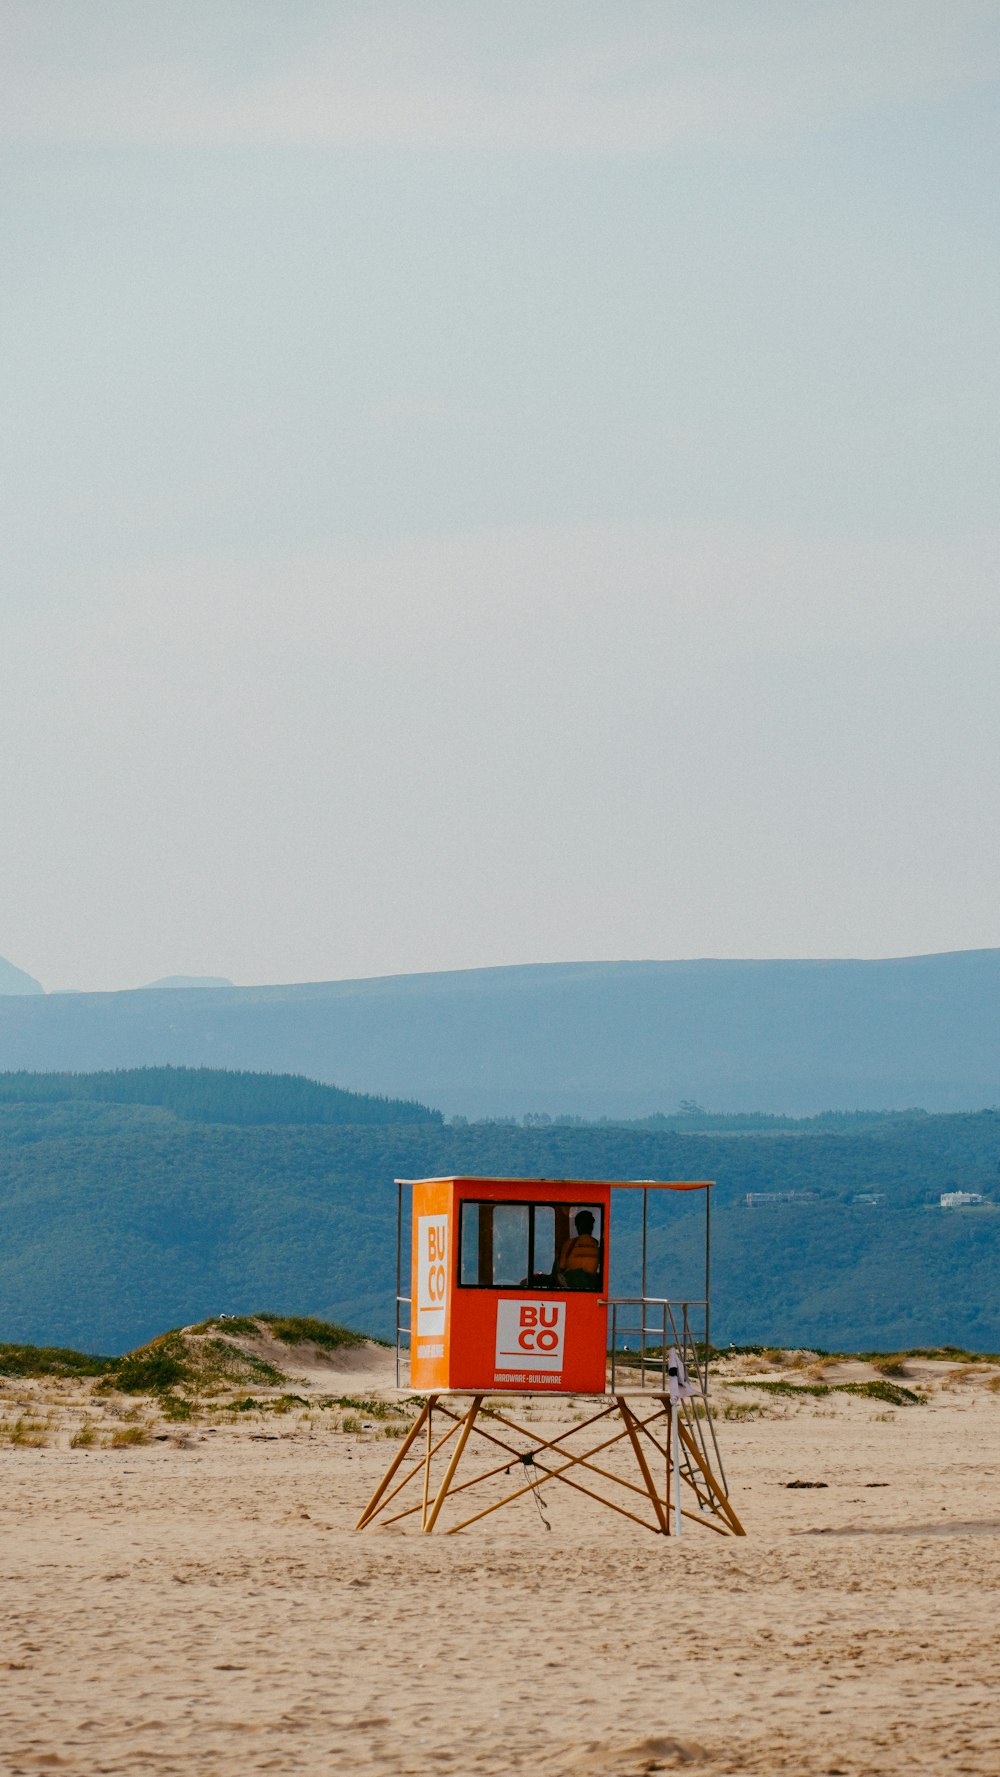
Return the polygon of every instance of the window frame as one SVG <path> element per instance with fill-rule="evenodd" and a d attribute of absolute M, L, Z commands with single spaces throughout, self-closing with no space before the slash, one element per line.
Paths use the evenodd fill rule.
<path fill-rule="evenodd" d="M 605 1205 L 600 1202 L 568 1202 L 557 1200 L 461 1197 L 458 1202 L 458 1239 L 456 1243 L 456 1287 L 460 1289 L 500 1292 L 547 1288 L 551 1294 L 578 1294 L 558 1285 L 536 1285 L 532 1282 L 504 1284 L 463 1281 L 462 1273 L 464 1230 L 464 1211 L 467 1204 L 477 1208 L 524 1207 L 528 1209 L 528 1255 L 527 1276 L 529 1280 L 534 1276 L 535 1242 L 535 1209 L 588 1211 L 593 1214 L 601 1229 L 599 1242 L 600 1264 L 596 1294 L 602 1294 L 604 1287 L 605 1249 L 604 1229 L 605 1221 Z M 555 1251 L 554 1260 L 559 1257 Z"/>

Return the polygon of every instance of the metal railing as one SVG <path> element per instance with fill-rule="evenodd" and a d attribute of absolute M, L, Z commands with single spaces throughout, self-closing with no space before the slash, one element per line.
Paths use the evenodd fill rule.
<path fill-rule="evenodd" d="M 709 1378 L 705 1335 L 706 1303 L 702 1300 L 677 1301 L 643 1295 L 636 1297 L 606 1298 L 610 1314 L 611 1386 L 614 1391 L 619 1366 L 632 1369 L 638 1360 L 641 1387 L 646 1387 L 646 1369 L 652 1370 L 654 1383 L 659 1382 L 661 1392 L 666 1392 L 668 1385 L 668 1353 L 672 1346 L 681 1355 L 690 1378 L 697 1377 L 701 1393 L 707 1397 Z M 625 1335 L 638 1340 L 636 1358 L 626 1347 L 620 1352 L 619 1342 Z M 624 1318 L 622 1311 L 637 1310 L 637 1317 L 631 1320 Z M 697 1329 L 692 1326 L 692 1318 L 697 1318 Z"/>
<path fill-rule="evenodd" d="M 402 1375 L 404 1359 L 409 1364 L 412 1347 L 412 1297 L 396 1294 L 396 1335 L 395 1344 L 396 1386 L 398 1390 L 404 1386 Z M 411 1310 L 404 1325 L 402 1310 L 404 1305 Z"/>
<path fill-rule="evenodd" d="M 396 1254 L 396 1284 L 395 1307 L 396 1334 L 395 1343 L 396 1387 L 402 1389 L 402 1368 L 404 1355 L 403 1340 L 406 1340 L 405 1357 L 409 1362 L 412 1349 L 412 1297 L 402 1295 L 403 1257 L 403 1197 L 404 1181 L 397 1179 Z M 402 1316 L 402 1311 L 404 1304 L 408 1310 L 405 1325 Z"/>
<path fill-rule="evenodd" d="M 643 1295 L 638 1297 L 606 1298 L 610 1314 L 610 1392 L 616 1393 L 620 1370 L 638 1370 L 640 1389 L 650 1386 L 663 1396 L 670 1392 L 669 1357 L 673 1348 L 682 1360 L 688 1383 L 696 1388 L 696 1394 L 677 1403 L 690 1435 L 696 1439 L 707 1466 L 712 1468 L 726 1488 L 725 1476 L 709 1400 L 708 1302 L 704 1300 L 675 1301 Z M 626 1336 L 639 1340 L 635 1357 L 626 1345 L 620 1352 L 619 1343 Z M 683 1473 L 691 1470 L 690 1460 L 685 1454 L 681 1464 Z M 713 1449 L 710 1456 L 704 1428 Z M 695 1483 L 693 1469 L 688 1477 Z"/>

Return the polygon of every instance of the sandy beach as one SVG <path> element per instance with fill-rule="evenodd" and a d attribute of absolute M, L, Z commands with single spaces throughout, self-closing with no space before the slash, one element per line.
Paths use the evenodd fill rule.
<path fill-rule="evenodd" d="M 694 1526 L 679 1542 L 650 1534 L 552 1483 L 478 1526 L 457 1536 L 421 1536 L 413 1521 L 357 1535 L 352 1526 L 396 1447 L 386 1353 L 353 1370 L 359 1407 L 318 1403 L 346 1378 L 303 1374 L 300 1400 L 234 1413 L 217 1402 L 189 1424 L 163 1422 L 153 1402 L 93 1394 L 82 1383 L 6 1379 L 1 1387 L 0 1769 L 12 1776 L 41 1771 L 227 1777 L 240 1773 L 507 1773 L 628 1777 L 659 1770 L 855 1777 L 923 1772 L 991 1776 L 1000 1768 L 996 1617 L 1000 1562 L 1000 1396 L 997 1367 L 914 1363 L 907 1372 L 926 1404 L 898 1409 L 851 1395 L 794 1398 L 754 1391 L 752 1360 L 738 1360 L 717 1383 L 720 1440 L 746 1539 L 723 1539 Z M 550 1405 L 529 1423 L 539 1437 L 568 1407 Z"/>

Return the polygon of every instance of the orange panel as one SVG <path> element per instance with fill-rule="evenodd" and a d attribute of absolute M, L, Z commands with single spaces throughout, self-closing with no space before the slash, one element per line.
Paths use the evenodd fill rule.
<path fill-rule="evenodd" d="M 411 1353 L 410 1387 L 425 1393 L 449 1388 L 449 1347 L 455 1261 L 454 1188 L 451 1180 L 414 1185 L 412 1206 Z"/>

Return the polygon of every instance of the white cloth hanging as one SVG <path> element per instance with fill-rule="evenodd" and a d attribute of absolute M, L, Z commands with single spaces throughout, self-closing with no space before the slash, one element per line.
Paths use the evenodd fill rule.
<path fill-rule="evenodd" d="M 689 1381 L 683 1360 L 675 1347 L 670 1347 L 668 1354 L 667 1370 L 669 1398 L 673 1402 L 689 1398 L 701 1392 Z"/>

